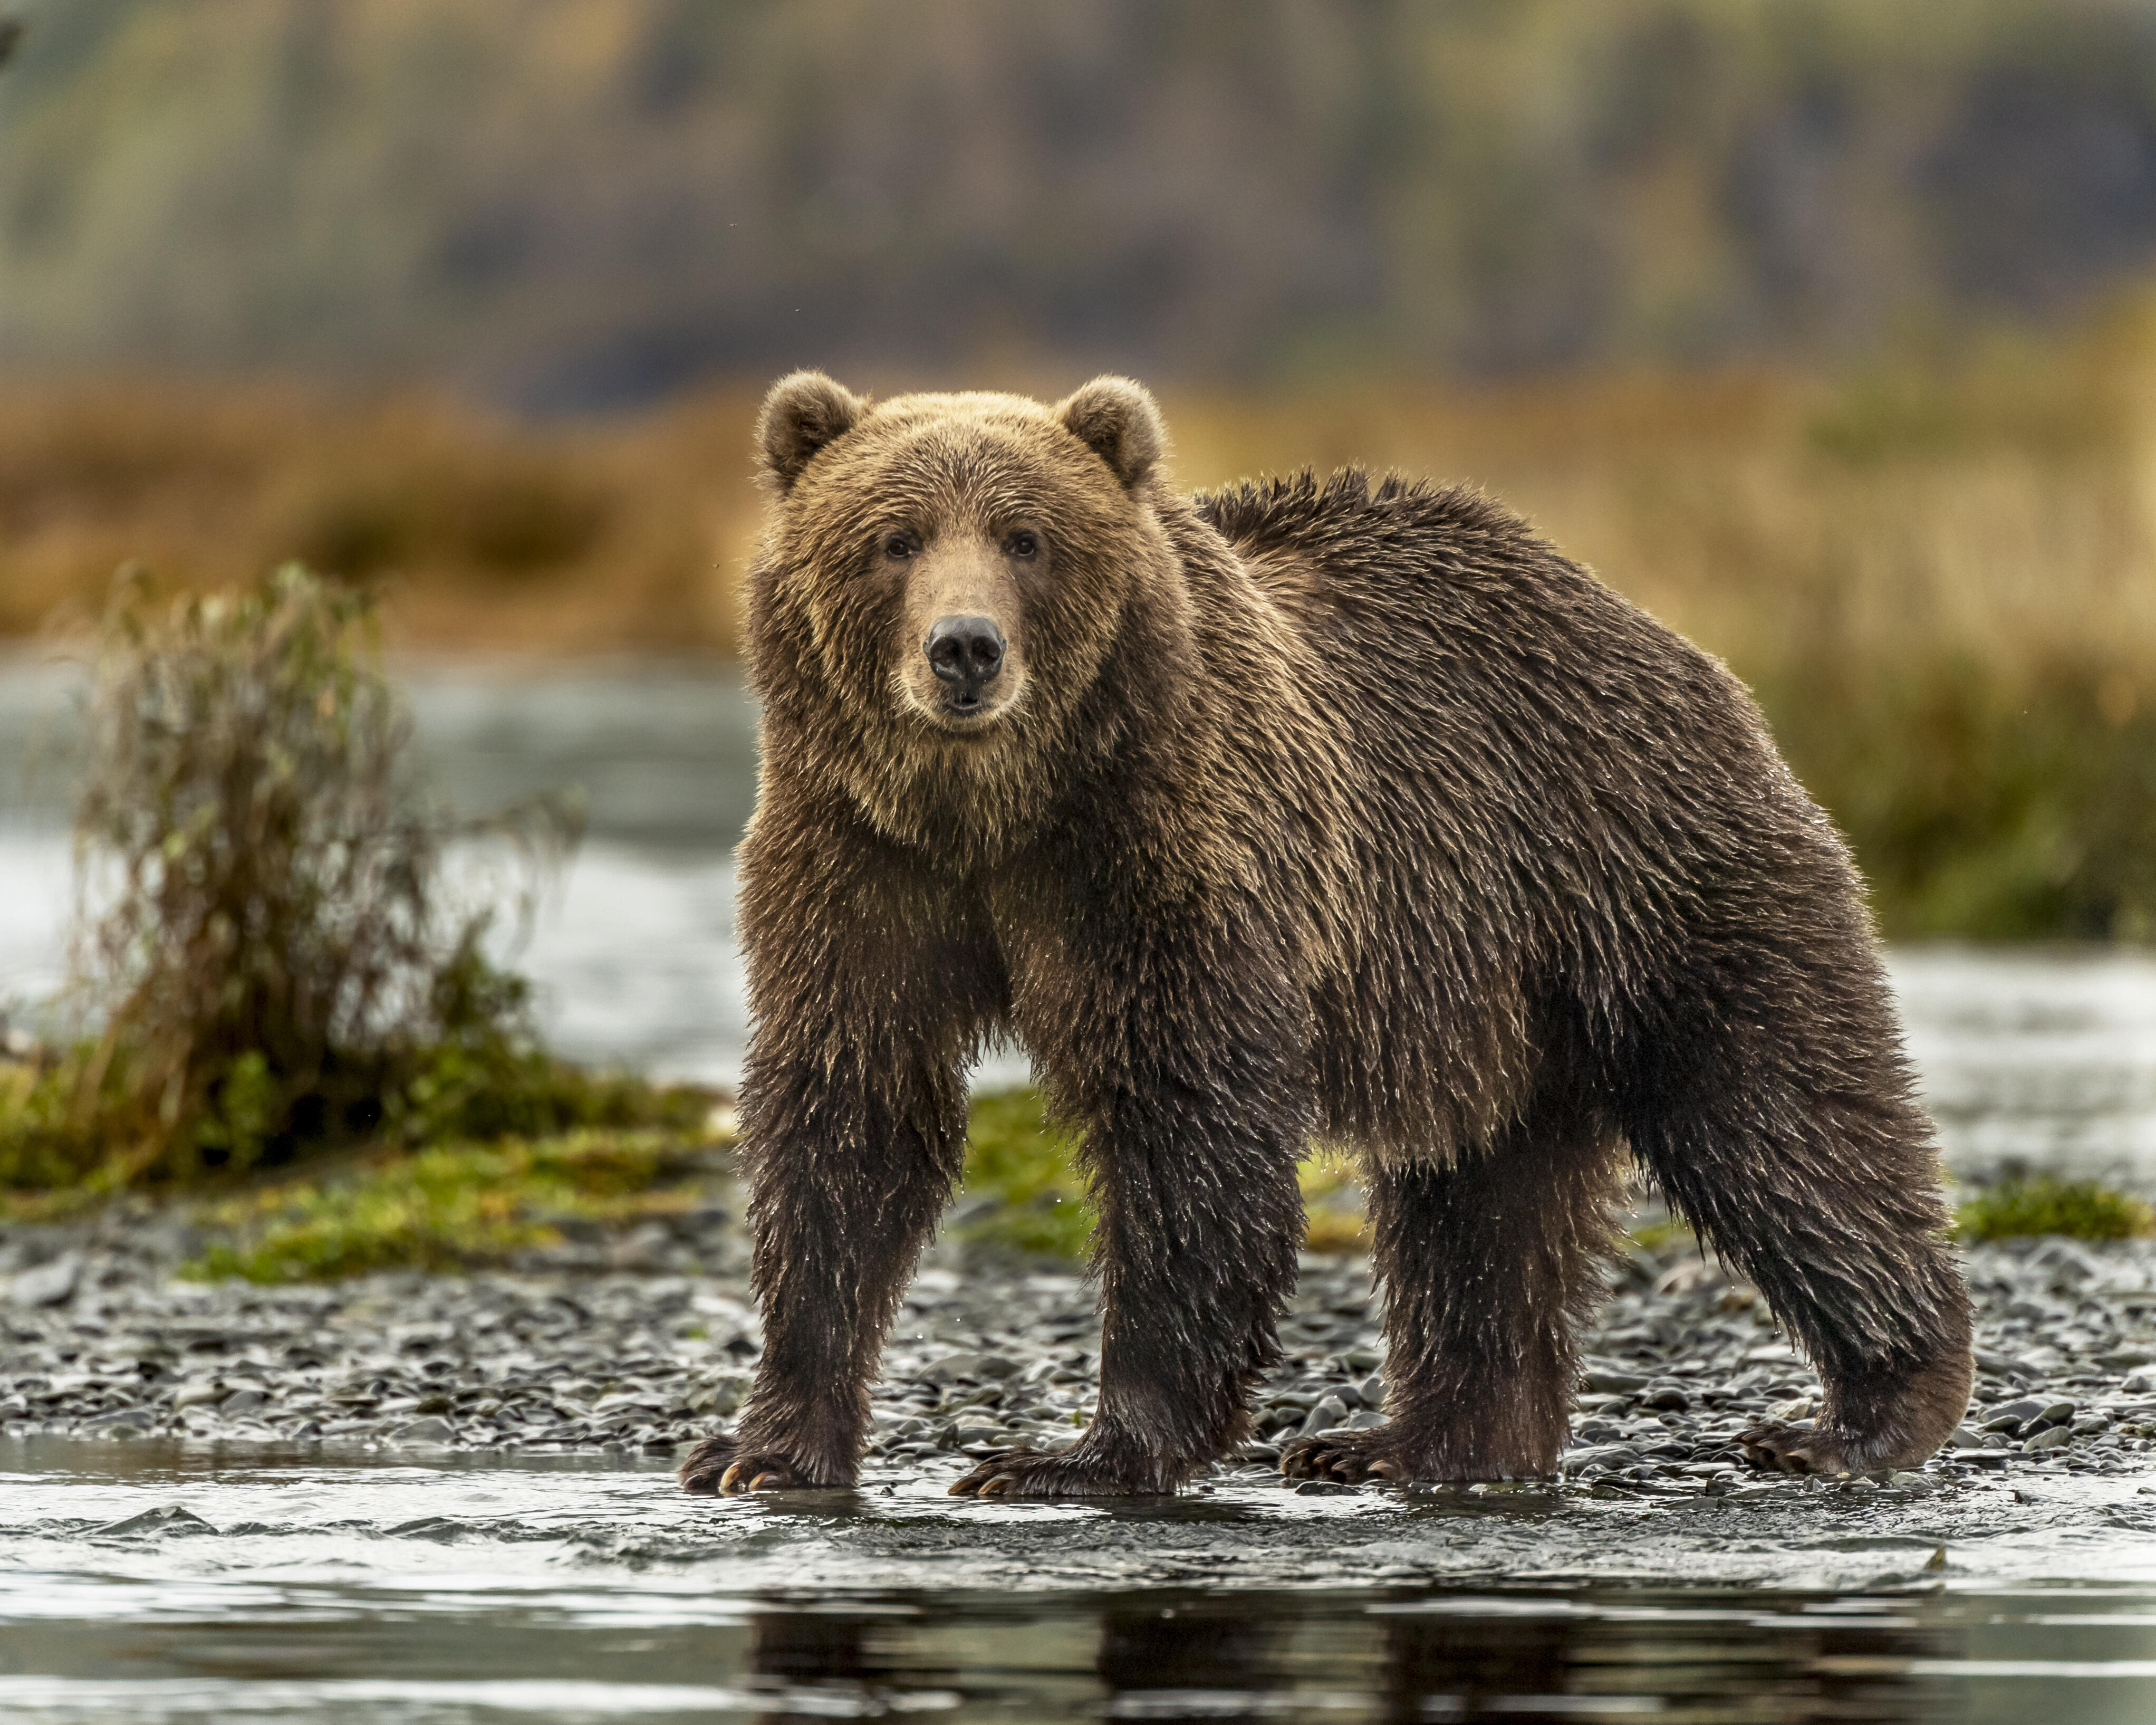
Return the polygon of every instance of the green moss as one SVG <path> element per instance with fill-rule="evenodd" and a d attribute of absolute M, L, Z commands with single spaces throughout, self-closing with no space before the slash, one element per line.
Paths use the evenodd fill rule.
<path fill-rule="evenodd" d="M 1075 1167 L 1075 1137 L 1049 1122 L 1043 1099 L 1032 1088 L 1021 1088 L 976 1097 L 970 1111 L 963 1185 L 966 1196 L 997 1199 L 996 1206 L 973 1216 L 959 1230 L 963 1239 L 1073 1260 L 1082 1259 L 1089 1249 L 1096 1216 L 1083 1182 Z"/>
<path fill-rule="evenodd" d="M 970 1112 L 963 1194 L 997 1202 L 969 1215 L 958 1231 L 963 1239 L 1075 1260 L 1084 1259 L 1090 1247 L 1096 1214 L 1075 1165 L 1076 1138 L 1049 1121 L 1042 1098 L 1031 1088 L 1020 1088 L 976 1097 Z M 1303 1163 L 1297 1176 L 1309 1217 L 1306 1247 L 1322 1253 L 1366 1250 L 1368 1235 L 1352 1165 L 1332 1153 L 1319 1150 Z"/>
<path fill-rule="evenodd" d="M 1958 1208 L 1958 1232 L 1964 1240 L 1976 1242 L 2020 1236 L 2061 1235 L 2087 1240 L 2120 1240 L 2156 1234 L 2156 1213 L 2145 1200 L 2112 1190 L 2094 1181 L 2068 1181 L 2046 1175 L 2002 1183 L 1984 1190 Z"/>
<path fill-rule="evenodd" d="M 380 1150 L 331 1173 L 285 1181 L 203 1206 L 196 1218 L 214 1239 L 184 1272 L 192 1277 L 280 1283 L 338 1277 L 385 1269 L 461 1270 L 501 1263 L 521 1250 L 558 1243 L 564 1221 L 616 1224 L 690 1207 L 701 1199 L 711 1168 L 702 1142 L 665 1132 L 585 1132 L 551 1138 L 442 1145 L 411 1153 Z"/>

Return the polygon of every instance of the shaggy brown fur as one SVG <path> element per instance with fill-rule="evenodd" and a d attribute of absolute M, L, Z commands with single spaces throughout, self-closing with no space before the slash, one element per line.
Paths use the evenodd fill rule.
<path fill-rule="evenodd" d="M 1102 378 L 1055 408 L 999 395 L 909 396 L 873 406 L 805 373 L 773 389 L 758 435 L 774 503 L 750 590 L 754 675 L 764 702 L 762 796 L 740 865 L 754 1027 L 742 1116 L 767 1349 L 739 1433 L 701 1448 L 682 1470 L 691 1491 L 853 1481 L 881 1343 L 903 1285 L 960 1172 L 968 1059 L 992 1032 L 1025 1046 L 1056 1109 L 1082 1128 L 1105 1319 L 1099 1416 L 1069 1450 L 998 1455 L 955 1489 L 1045 1496 L 1170 1491 L 1245 1435 L 1248 1394 L 1270 1365 L 1302 1226 L 1294 1167 L 1313 1136 L 1357 1145 L 1367 1159 L 1390 1350 L 1389 1424 L 1291 1447 L 1286 1471 L 1449 1481 L 1548 1472 L 1564 1440 L 1576 1322 L 1599 1293 L 1614 1189 L 1627 1150 L 1802 1340 L 1828 1386 L 1817 1422 L 1751 1434 L 1759 1459 L 1831 1471 L 1917 1463 L 1964 1413 L 1971 1375 L 1967 1293 L 1950 1257 L 1928 1126 L 1915 1103 L 1858 884 L 1840 842 L 1784 768 L 1735 680 L 1476 493 L 1338 473 L 1185 500 L 1163 481 L 1158 413 L 1137 385 Z M 981 655 L 963 677 L 929 652 L 955 619 Z"/>

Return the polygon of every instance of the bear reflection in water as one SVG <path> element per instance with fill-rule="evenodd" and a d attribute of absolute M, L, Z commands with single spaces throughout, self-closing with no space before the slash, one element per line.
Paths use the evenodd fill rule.
<path fill-rule="evenodd" d="M 750 583 L 751 667 L 763 711 L 759 803 L 738 860 L 752 1029 L 740 1109 L 765 1349 L 740 1426 L 690 1455 L 683 1486 L 725 1492 L 855 1481 L 884 1338 L 906 1281 L 959 1178 L 969 1057 L 993 1035 L 1026 1050 L 1093 1185 L 1103 1321 L 1098 1415 L 1069 1448 L 1004 1451 L 957 1482 L 957 1493 L 1050 1497 L 1173 1492 L 1245 1439 L 1304 1235 L 1296 1166 L 1315 1137 L 1360 1156 L 1386 1302 L 1385 1423 L 1291 1444 L 1282 1468 L 1353 1482 L 1482 1480 L 1550 1474 L 1566 1440 L 1577 1325 L 1602 1292 L 1620 1189 L 1635 1164 L 1766 1300 L 1821 1371 L 1819 1418 L 1745 1434 L 1754 1462 L 1827 1474 L 1919 1466 L 1963 1417 L 1972 1380 L 1969 1295 L 1951 1255 L 1930 1124 L 1917 1106 L 1859 881 L 1841 842 L 1783 763 L 1735 679 L 1475 491 L 1342 472 L 1185 497 L 1166 480 L 1164 426 L 1142 388 L 1103 377 L 1052 407 L 1009 395 L 911 395 L 876 404 L 806 372 L 773 389 L 758 430 L 772 510 Z"/>
<path fill-rule="evenodd" d="M 1662 1615 L 1647 1600 L 1609 1612 L 1567 1601 L 1444 1598 L 1388 1601 L 1334 1595 L 1130 1595 L 1111 1604 L 1011 1601 L 768 1611 L 753 1619 L 750 1687 L 770 1692 L 772 1725 L 805 1712 L 934 1712 L 936 1715 L 1188 1720 L 1363 1717 L 1412 1722 L 1487 1717 L 1550 1719 L 1666 1712 L 1679 1717 L 1744 1717 L 1789 1725 L 1827 1720 L 1889 1725 L 1934 1717 L 1939 1694 L 1906 1667 L 1942 1651 L 1938 1639 L 1896 1613 L 1825 1616 L 1799 1603 L 1726 1596 L 1705 1612 L 1679 1604 Z"/>

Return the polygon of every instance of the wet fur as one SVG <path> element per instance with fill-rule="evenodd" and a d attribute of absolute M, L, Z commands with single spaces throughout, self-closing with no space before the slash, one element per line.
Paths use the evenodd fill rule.
<path fill-rule="evenodd" d="M 1575 1327 L 1599 1295 L 1617 1180 L 1631 1157 L 1766 1298 L 1821 1368 L 1828 1403 L 1815 1425 L 1754 1433 L 1759 1458 L 1829 1471 L 1916 1463 L 1938 1447 L 1967 1404 L 1968 1296 L 1951 1257 L 1928 1124 L 1916 1105 L 1859 886 L 1842 844 L 1779 759 L 1750 698 L 1727 674 L 1473 491 L 1338 473 L 1183 499 L 1163 481 L 1159 422 L 1137 386 L 1106 379 L 1052 409 L 1008 396 L 905 397 L 875 408 L 813 376 L 775 390 L 762 434 L 773 516 L 750 587 L 753 673 L 764 704 L 762 792 L 740 867 L 754 1029 L 742 1093 L 742 1137 L 767 1350 L 740 1430 L 684 1466 L 685 1484 L 711 1490 L 737 1442 L 768 1484 L 853 1480 L 884 1332 L 960 1168 L 967 1060 L 992 1032 L 1025 1046 L 1057 1111 L 1082 1129 L 1105 1319 L 1099 1416 L 1072 1450 L 997 1457 L 961 1486 L 1041 1495 L 1173 1491 L 1246 1435 L 1248 1392 L 1270 1367 L 1303 1226 L 1294 1165 L 1314 1135 L 1363 1153 L 1387 1307 L 1389 1425 L 1290 1450 L 1288 1471 L 1454 1480 L 1548 1472 L 1564 1440 Z M 1017 581 L 1026 693 L 988 732 L 954 738 L 892 692 L 911 642 L 905 589 L 868 549 L 898 516 L 974 545 L 1020 516 L 1041 525 L 1052 562 Z"/>

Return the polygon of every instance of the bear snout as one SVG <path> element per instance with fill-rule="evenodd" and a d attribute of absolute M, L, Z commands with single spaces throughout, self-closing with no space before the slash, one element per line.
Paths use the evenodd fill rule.
<path fill-rule="evenodd" d="M 952 615 L 939 619 L 929 630 L 923 649 L 935 677 L 949 689 L 947 701 L 953 711 L 964 714 L 980 706 L 983 690 L 1001 673 L 1008 646 L 1002 629 L 992 618 L 976 615 Z"/>

